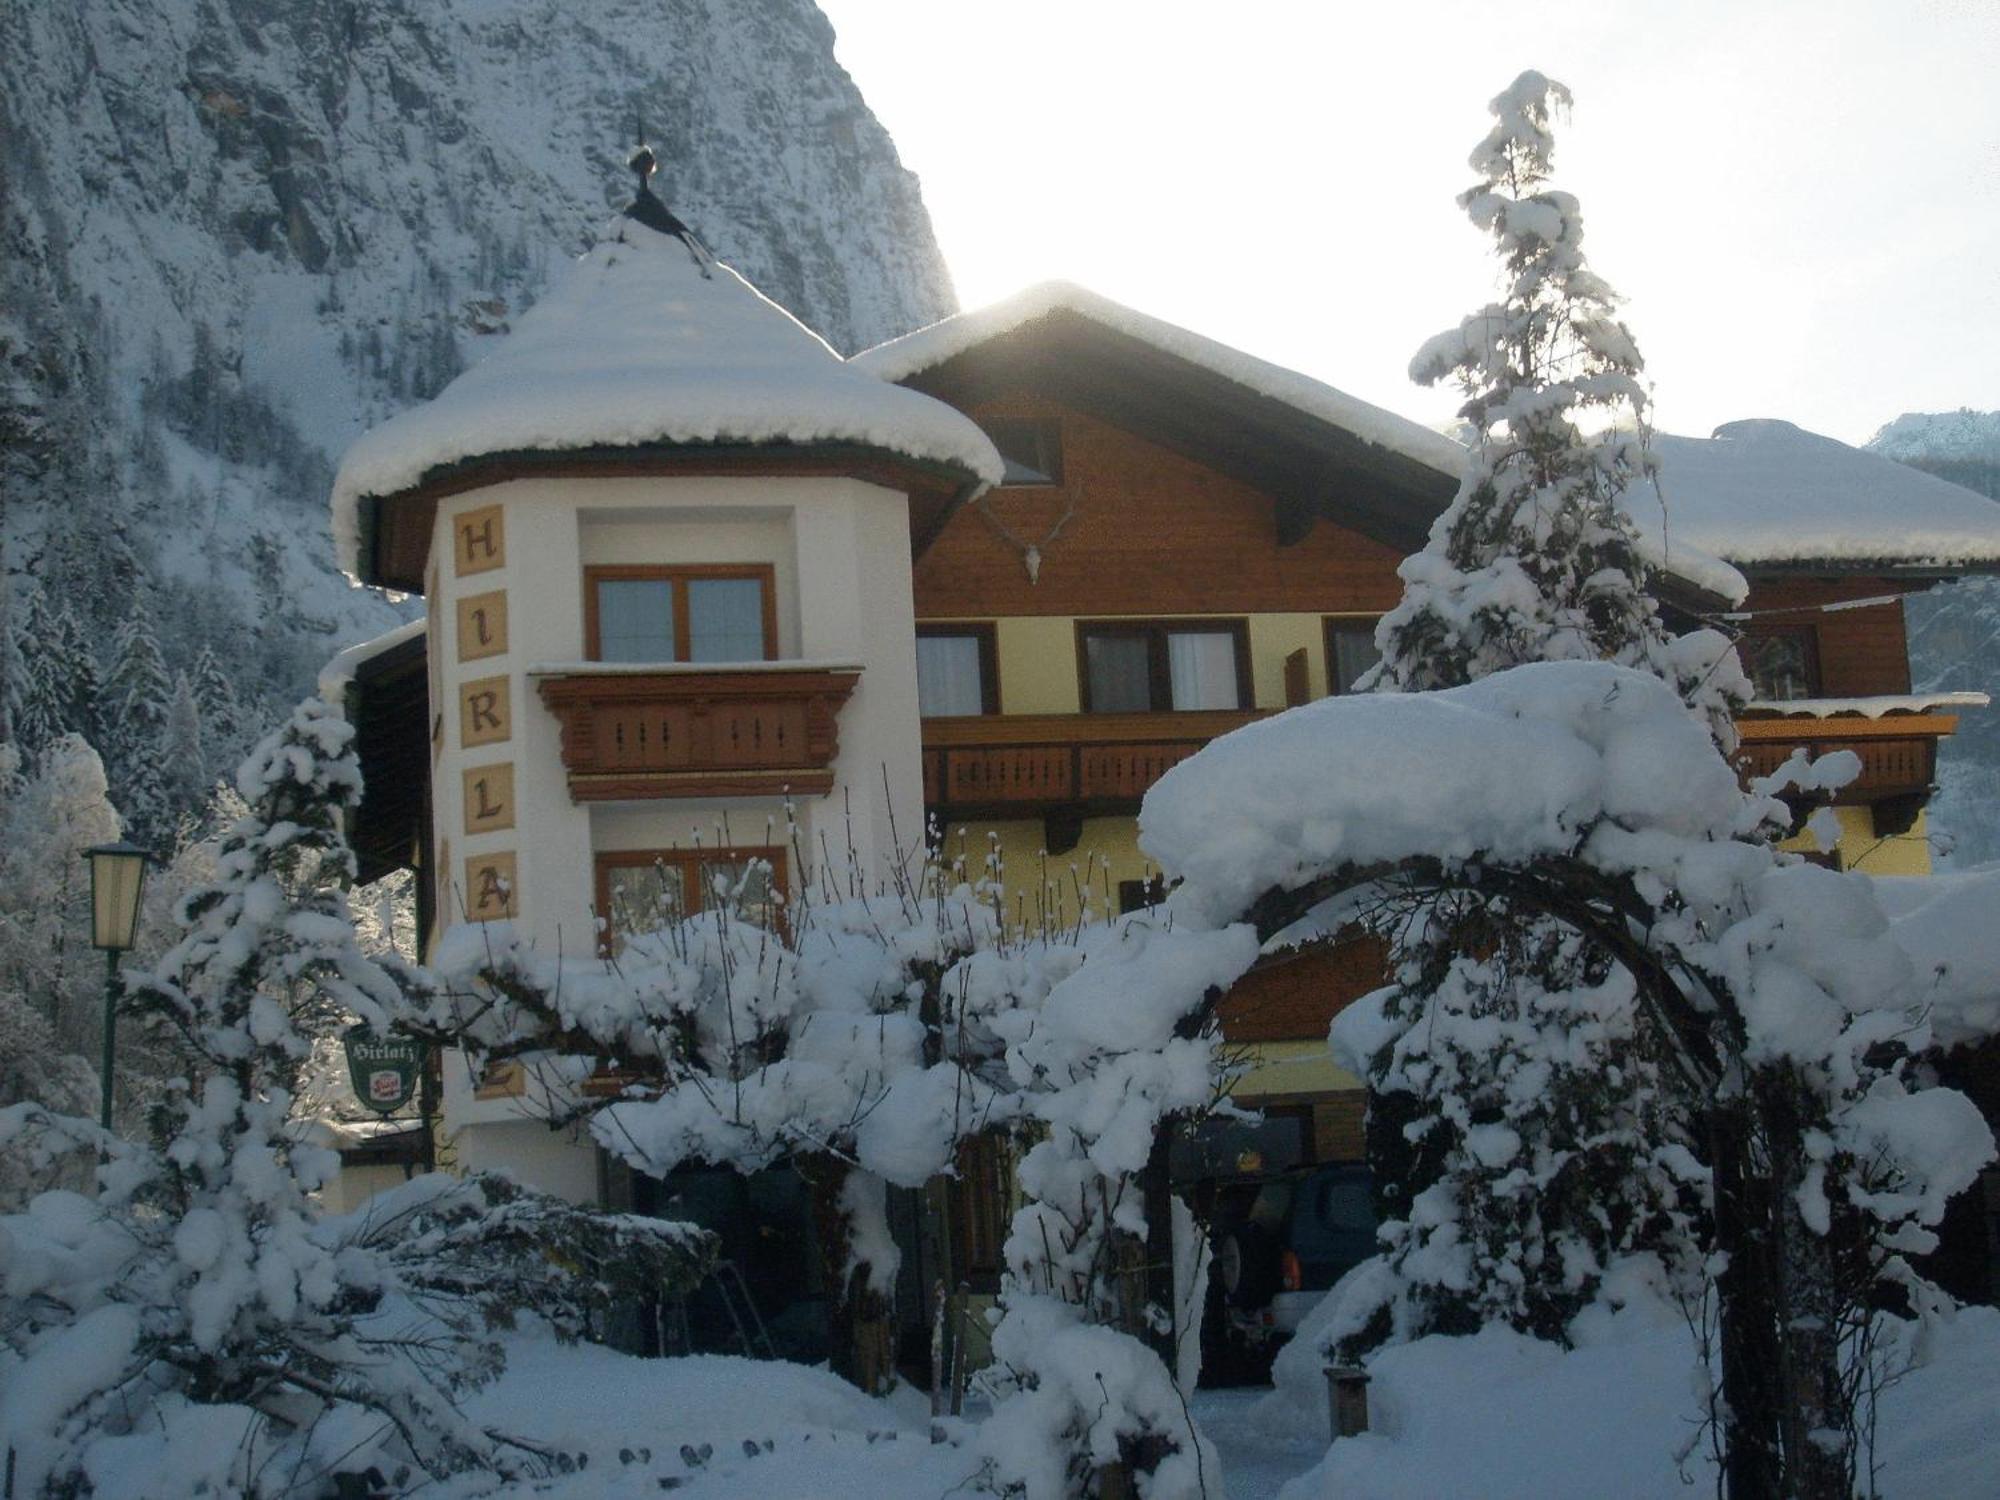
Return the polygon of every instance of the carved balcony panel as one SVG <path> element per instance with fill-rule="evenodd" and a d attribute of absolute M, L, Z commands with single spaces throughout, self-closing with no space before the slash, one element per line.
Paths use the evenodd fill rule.
<path fill-rule="evenodd" d="M 1129 812 L 1164 773 L 1213 738 L 1262 716 L 1259 712 L 1205 711 L 1149 714 L 973 716 L 924 720 L 923 730 L 926 805 L 949 816 L 1027 817 L 1062 809 Z"/>
<path fill-rule="evenodd" d="M 1838 750 L 1853 751 L 1862 761 L 1861 775 L 1835 793 L 1834 802 L 1844 805 L 1872 805 L 1898 800 L 1926 798 L 1935 782 L 1938 742 L 1956 730 L 1956 714 L 1897 711 L 1891 709 L 1872 716 L 1860 711 L 1802 715 L 1753 710 L 1737 721 L 1741 743 L 1734 761 L 1746 781 L 1773 773 L 1800 747 L 1815 759 Z"/>
<path fill-rule="evenodd" d="M 821 795 L 831 790 L 838 745 L 838 715 L 858 682 L 859 667 L 777 663 L 768 667 L 689 667 L 644 671 L 580 666 L 535 672 L 539 694 L 561 724 L 563 757 L 572 797 L 577 802 L 665 798 L 764 795 Z"/>

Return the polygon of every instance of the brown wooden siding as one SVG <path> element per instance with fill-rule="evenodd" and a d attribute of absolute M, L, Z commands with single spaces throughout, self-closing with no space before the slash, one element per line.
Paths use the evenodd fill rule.
<path fill-rule="evenodd" d="M 1387 949 L 1379 939 L 1364 936 L 1264 962 L 1241 978 L 1222 1001 L 1219 1014 L 1225 1039 L 1241 1043 L 1311 1040 L 1323 1041 L 1334 1016 L 1355 1000 L 1387 982 Z"/>
<path fill-rule="evenodd" d="M 1752 632 L 1760 625 L 1807 628 L 1814 634 L 1820 671 L 1819 696 L 1837 698 L 1910 693 L 1908 646 L 1901 598 L 1894 603 L 1826 613 L 1820 607 L 1836 602 L 1903 593 L 1910 587 L 1906 581 L 1876 577 L 1808 578 L 1754 578 L 1745 608 L 1756 617 L 1744 624 Z"/>
<path fill-rule="evenodd" d="M 1054 418 L 1061 422 L 1064 485 L 999 489 L 980 502 L 1024 544 L 1038 544 L 1074 499 L 1075 511 L 1043 553 L 1038 583 L 1029 581 L 1021 552 L 970 507 L 955 514 L 914 569 L 918 619 L 991 616 L 1054 616 L 1381 611 L 1399 602 L 1398 551 L 1321 519 L 1293 546 L 1279 547 L 1273 500 L 1260 491 L 1114 426 L 1041 397 L 1017 395 L 974 407 L 972 415 Z"/>

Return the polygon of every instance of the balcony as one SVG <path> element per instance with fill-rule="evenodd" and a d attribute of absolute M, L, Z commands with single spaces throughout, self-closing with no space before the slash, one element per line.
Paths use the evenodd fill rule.
<path fill-rule="evenodd" d="M 1814 758 L 1840 750 L 1853 751 L 1862 761 L 1862 773 L 1834 796 L 1837 805 L 1865 805 L 1874 808 L 1878 835 L 1908 831 L 1935 782 L 1938 742 L 1956 731 L 1957 715 L 1941 709 L 1984 705 L 1984 695 L 1957 693 L 1926 696 L 1760 703 L 1751 705 L 1738 720 L 1740 745 L 1735 762 L 1746 780 L 1774 772 L 1796 749 L 1803 748 Z"/>
<path fill-rule="evenodd" d="M 561 724 L 561 751 L 572 799 L 578 802 L 694 797 L 820 795 L 832 790 L 838 743 L 838 716 L 861 675 L 853 663 L 779 662 L 718 665 L 682 664 L 631 666 L 591 663 L 530 669 L 542 699 Z"/>
<path fill-rule="evenodd" d="M 1015 715 L 925 719 L 922 728 L 926 807 L 948 819 L 972 817 L 1012 818 L 1059 815 L 1069 818 L 1134 810 L 1148 788 L 1170 768 L 1214 738 L 1266 715 L 1256 711 L 1206 711 L 1138 714 Z"/>

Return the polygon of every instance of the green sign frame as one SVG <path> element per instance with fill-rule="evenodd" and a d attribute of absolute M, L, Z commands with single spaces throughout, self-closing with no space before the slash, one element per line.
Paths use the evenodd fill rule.
<path fill-rule="evenodd" d="M 351 1085 L 360 1104 L 385 1116 L 405 1106 L 415 1095 L 425 1059 L 425 1043 L 404 1037 L 378 1037 L 366 1026 L 355 1026 L 344 1033 L 343 1040 Z"/>

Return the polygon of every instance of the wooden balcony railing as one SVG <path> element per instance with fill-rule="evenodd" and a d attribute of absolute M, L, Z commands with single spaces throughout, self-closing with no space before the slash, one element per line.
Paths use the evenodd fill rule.
<path fill-rule="evenodd" d="M 1207 711 L 1147 714 L 973 716 L 923 721 L 925 804 L 950 816 L 1032 816 L 1055 809 L 1129 810 L 1166 771 L 1215 737 L 1265 715 L 1255 711 Z"/>
<path fill-rule="evenodd" d="M 1167 770 L 1215 737 L 1265 715 L 1235 711 L 1149 714 L 973 716 L 923 721 L 925 805 L 948 816 L 1025 817 L 1061 811 L 1128 811 Z M 1835 800 L 1852 805 L 1924 797 L 1935 779 L 1938 741 L 1955 731 L 1956 715 L 1934 712 L 1844 713 L 1821 717 L 1755 712 L 1738 721 L 1742 741 L 1736 763 L 1746 779 L 1771 773 L 1801 745 L 1814 756 L 1845 748 L 1861 756 L 1863 771 Z"/>
<path fill-rule="evenodd" d="M 859 680 L 859 667 L 773 664 L 771 668 L 739 667 L 641 672 L 583 667 L 536 673 L 539 695 L 561 723 L 563 759 L 573 800 L 580 802 L 702 796 L 819 795 L 831 790 L 838 743 L 838 714 Z"/>
<path fill-rule="evenodd" d="M 1759 713 L 1740 719 L 1738 725 L 1741 744 L 1735 761 L 1746 780 L 1772 773 L 1799 747 L 1815 758 L 1839 750 L 1853 751 L 1863 763 L 1860 775 L 1835 795 L 1836 804 L 1871 805 L 1898 799 L 1923 799 L 1935 781 L 1938 741 L 1955 731 L 1957 715 L 1926 712 L 1890 712 L 1873 718 L 1850 712 L 1818 718 Z"/>

